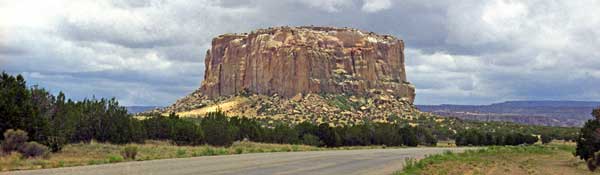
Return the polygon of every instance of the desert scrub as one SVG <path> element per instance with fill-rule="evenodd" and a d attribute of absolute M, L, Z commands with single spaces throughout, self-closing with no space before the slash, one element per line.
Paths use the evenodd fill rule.
<path fill-rule="evenodd" d="M 22 130 L 18 130 L 8 129 L 3 135 L 5 139 L 0 146 L 2 154 L 10 154 L 13 152 L 17 152 L 25 158 L 29 158 L 40 157 L 48 158 L 49 154 L 49 149 L 47 146 L 40 144 L 36 142 L 25 142 L 29 139 L 28 137 L 28 133 Z"/>
<path fill-rule="evenodd" d="M 8 129 L 7 131 L 3 133 L 5 139 L 4 140 L 0 145 L 0 147 L 3 153 L 7 153 L 10 154 L 10 152 L 15 151 L 19 151 L 18 148 L 22 147 L 26 142 L 28 139 L 28 133 L 22 130 L 18 130 Z"/>
<path fill-rule="evenodd" d="M 27 143 L 26 143 L 19 148 L 19 152 L 25 157 L 27 158 L 40 157 L 48 158 L 49 154 L 49 148 L 44 145 L 40 144 L 36 142 L 29 142 Z"/>

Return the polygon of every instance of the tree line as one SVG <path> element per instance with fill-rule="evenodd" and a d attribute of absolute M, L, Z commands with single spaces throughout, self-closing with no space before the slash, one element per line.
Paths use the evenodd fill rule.
<path fill-rule="evenodd" d="M 510 133 L 488 132 L 482 131 L 475 129 L 469 129 L 463 130 L 458 132 L 455 137 L 455 142 L 457 146 L 477 146 L 500 145 L 512 145 L 533 144 L 538 141 L 538 137 L 530 134 L 514 133 L 515 132 Z"/>
<path fill-rule="evenodd" d="M 56 96 L 50 94 L 47 90 L 35 86 L 28 88 L 24 79 L 21 75 L 13 76 L 3 72 L 0 79 L 0 122 L 0 134 L 10 129 L 20 129 L 25 131 L 29 135 L 29 140 L 38 142 L 43 144 L 49 146 L 52 151 L 58 151 L 67 143 L 89 142 L 93 139 L 102 142 L 109 142 L 119 144 L 134 142 L 142 142 L 144 139 L 145 131 L 140 122 L 127 113 L 126 109 L 118 104 L 117 99 L 107 99 L 103 98 L 99 99 L 85 99 L 81 101 L 75 101 L 65 98 L 65 95 L 61 92 Z M 4 140 L 4 136 L 0 136 L 0 140 Z"/>
<path fill-rule="evenodd" d="M 428 128 L 405 126 L 396 124 L 376 123 L 367 123 L 358 125 L 333 127 L 325 123 L 319 125 L 309 122 L 305 122 L 295 125 L 280 122 L 272 124 L 268 124 L 259 120 L 242 117 L 229 117 L 221 112 L 211 112 L 204 117 L 196 118 L 180 118 L 176 115 L 172 114 L 166 117 L 159 114 L 154 115 L 142 121 L 148 134 L 148 139 L 167 140 L 171 140 L 175 143 L 179 144 L 188 145 L 207 144 L 221 146 L 230 146 L 234 141 L 243 140 L 248 140 L 257 142 L 287 144 L 302 144 L 328 147 L 382 145 L 391 146 L 402 146 L 435 145 L 438 141 Z"/>
<path fill-rule="evenodd" d="M 205 116 L 196 118 L 181 118 L 174 114 L 166 116 L 159 114 L 147 116 L 143 119 L 137 119 L 130 115 L 124 107 L 120 106 L 116 99 L 95 98 L 76 101 L 69 99 L 61 92 L 54 96 L 46 90 L 37 86 L 27 87 L 25 79 L 21 75 L 13 76 L 3 72 L 0 78 L 0 123 L 0 134 L 10 129 L 22 129 L 28 134 L 28 139 L 46 145 L 53 151 L 59 151 L 64 144 L 72 143 L 89 142 L 93 140 L 118 144 L 123 144 L 135 142 L 143 142 L 148 139 L 163 140 L 169 140 L 178 145 L 194 145 L 207 144 L 221 146 L 227 146 L 238 140 L 249 140 L 258 142 L 292 144 L 303 144 L 328 147 L 377 145 L 400 146 L 436 145 L 438 138 L 455 138 L 458 145 L 508 145 L 529 143 L 527 135 L 512 134 L 486 133 L 470 131 L 460 131 L 456 135 L 447 128 L 433 122 L 419 123 L 414 127 L 405 122 L 399 122 L 394 124 L 365 122 L 360 124 L 333 127 L 326 123 L 320 124 L 305 122 L 295 125 L 288 123 L 280 122 L 270 123 L 266 121 L 241 117 L 229 117 L 221 112 L 210 113 Z M 0 140 L 4 140 L 4 136 L 0 135 Z M 459 128 L 457 124 L 454 128 Z"/>

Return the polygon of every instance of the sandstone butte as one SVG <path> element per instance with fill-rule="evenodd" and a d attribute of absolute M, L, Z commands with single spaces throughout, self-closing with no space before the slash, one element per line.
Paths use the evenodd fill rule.
<path fill-rule="evenodd" d="M 404 48 L 404 42 L 390 35 L 379 35 L 375 33 L 346 28 L 318 27 L 279 27 L 257 30 L 250 33 L 220 35 L 212 40 L 212 47 L 207 51 L 205 61 L 205 76 L 198 91 L 204 96 L 211 98 L 234 95 L 243 92 L 267 95 L 277 95 L 290 98 L 298 94 L 336 94 L 367 95 L 374 92 L 384 93 L 413 102 L 415 95 L 415 88 L 406 79 Z"/>

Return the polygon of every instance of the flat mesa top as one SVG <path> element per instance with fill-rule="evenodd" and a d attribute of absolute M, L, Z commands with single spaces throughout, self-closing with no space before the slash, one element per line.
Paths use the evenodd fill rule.
<path fill-rule="evenodd" d="M 374 43 L 396 43 L 398 42 L 403 43 L 403 41 L 396 38 L 396 37 L 389 35 L 383 35 L 377 34 L 373 32 L 369 32 L 351 28 L 322 27 L 312 26 L 302 26 L 296 27 L 284 26 L 279 27 L 272 27 L 263 29 L 259 29 L 252 31 L 249 33 L 229 33 L 220 35 L 214 40 L 224 39 L 228 40 L 233 39 L 253 37 L 258 37 L 262 35 L 276 35 L 280 33 L 286 33 L 311 40 L 318 38 L 361 38 L 369 42 Z"/>

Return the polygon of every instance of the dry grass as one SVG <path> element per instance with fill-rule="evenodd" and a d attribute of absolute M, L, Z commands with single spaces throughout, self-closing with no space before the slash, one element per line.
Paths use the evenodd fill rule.
<path fill-rule="evenodd" d="M 176 146 L 164 141 L 148 141 L 144 144 L 137 144 L 117 145 L 93 142 L 88 144 L 72 144 L 65 146 L 61 152 L 51 154 L 49 158 L 32 158 L 28 159 L 24 158 L 18 153 L 13 153 L 9 155 L 0 156 L 0 171 L 24 170 L 33 169 L 51 168 L 88 165 L 112 163 L 127 161 L 138 161 L 159 159 L 178 158 L 220 155 L 236 154 L 270 152 L 285 152 L 308 151 L 335 150 L 364 149 L 383 148 L 379 146 L 351 147 L 329 148 L 323 148 L 303 145 L 273 144 L 250 142 L 246 141 L 236 142 L 230 147 L 216 147 L 204 145 L 202 146 Z M 121 155 L 121 151 L 128 146 L 133 146 L 137 147 L 138 153 L 135 160 L 126 160 Z"/>
<path fill-rule="evenodd" d="M 439 140 L 437 143 L 436 147 L 456 147 L 455 141 L 453 140 Z"/>

